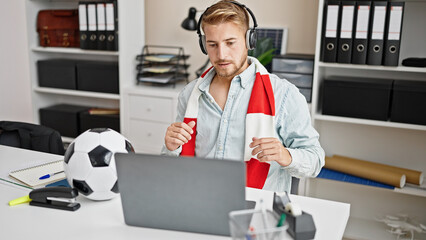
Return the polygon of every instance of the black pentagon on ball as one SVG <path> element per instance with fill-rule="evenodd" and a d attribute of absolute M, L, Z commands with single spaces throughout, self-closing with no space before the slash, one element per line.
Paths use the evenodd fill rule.
<path fill-rule="evenodd" d="M 100 133 L 109 131 L 112 129 L 106 128 L 92 128 L 94 129 L 90 129 L 89 132 L 90 132 Z"/>
<path fill-rule="evenodd" d="M 90 187 L 85 181 L 77 180 L 74 179 L 73 182 L 73 186 L 82 194 L 86 196 L 90 195 L 93 191 Z"/>
<path fill-rule="evenodd" d="M 111 151 L 100 145 L 88 153 L 90 161 L 93 167 L 102 167 L 109 166 L 110 161 L 113 154 Z"/>
<path fill-rule="evenodd" d="M 111 191 L 115 193 L 119 193 L 118 185 L 118 181 L 116 181 L 114 185 L 111 190 Z"/>
<path fill-rule="evenodd" d="M 126 146 L 126 151 L 129 153 L 134 153 L 135 152 L 133 147 L 129 141 L 128 143 L 127 139 L 125 142 Z"/>
<path fill-rule="evenodd" d="M 70 144 L 67 149 L 64 155 L 64 161 L 67 165 L 69 161 L 74 152 L 74 142 Z"/>

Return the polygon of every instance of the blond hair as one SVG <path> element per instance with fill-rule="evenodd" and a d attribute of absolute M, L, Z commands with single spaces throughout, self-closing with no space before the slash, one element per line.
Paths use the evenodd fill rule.
<path fill-rule="evenodd" d="M 204 13 L 201 21 L 201 27 L 204 31 L 204 24 L 215 25 L 228 22 L 232 22 L 236 24 L 241 27 L 245 33 L 249 28 L 249 17 L 247 12 L 243 7 L 231 2 L 236 2 L 238 1 L 222 0 L 209 7 Z"/>

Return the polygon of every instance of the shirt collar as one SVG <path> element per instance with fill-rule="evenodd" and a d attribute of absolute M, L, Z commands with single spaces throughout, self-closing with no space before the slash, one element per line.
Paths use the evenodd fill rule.
<path fill-rule="evenodd" d="M 248 58 L 249 66 L 248 68 L 238 75 L 235 76 L 232 81 L 239 79 L 240 81 L 241 87 L 244 88 L 246 87 L 248 83 L 254 81 L 256 73 L 256 69 L 254 61 L 253 60 L 252 62 L 250 58 Z M 214 68 L 212 68 L 204 77 L 202 80 L 203 82 L 198 87 L 201 92 L 205 92 L 208 91 L 210 85 L 212 80 L 216 73 Z"/>

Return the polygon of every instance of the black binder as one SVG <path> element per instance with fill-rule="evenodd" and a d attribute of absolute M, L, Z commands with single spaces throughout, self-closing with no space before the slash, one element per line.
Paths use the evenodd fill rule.
<path fill-rule="evenodd" d="M 87 4 L 83 2 L 79 2 L 79 6 L 78 10 L 79 14 L 79 22 L 80 42 L 80 48 L 83 49 L 87 49 L 89 48 L 88 37 L 88 33 L 87 14 Z"/>
<path fill-rule="evenodd" d="M 367 65 L 381 65 L 382 63 L 383 52 L 384 40 L 384 33 L 386 20 L 386 16 L 387 2 L 379 1 L 373 1 L 372 4 L 369 36 L 368 41 L 369 39 L 368 46 Z"/>
<path fill-rule="evenodd" d="M 118 44 L 119 42 L 119 37 L 118 14 L 118 7 L 117 0 L 115 0 L 113 1 L 114 7 L 114 15 L 115 31 L 115 35 L 114 50 L 117 51 L 119 50 Z"/>
<path fill-rule="evenodd" d="M 107 2 L 105 7 L 106 11 L 106 44 L 107 50 L 113 51 L 117 51 L 118 49 L 118 24 L 117 7 L 117 3 L 118 2 L 115 1 L 111 2 Z"/>
<path fill-rule="evenodd" d="M 384 53 L 383 60 L 383 65 L 390 66 L 398 66 L 399 61 L 399 57 L 401 36 L 403 18 L 404 8 L 404 2 L 389 2 L 388 9 L 387 20 L 387 24 L 385 34 L 385 45 L 383 55 Z"/>
<path fill-rule="evenodd" d="M 343 1 L 340 8 L 341 15 L 340 20 L 340 28 L 338 41 L 337 58 L 337 63 L 351 63 L 351 59 L 353 44 L 353 25 L 355 5 L 356 1 Z"/>
<path fill-rule="evenodd" d="M 354 64 L 366 64 L 367 55 L 368 39 L 369 26 L 371 1 L 357 1 L 356 6 L 354 17 L 354 36 L 353 40 L 352 63 Z"/>
<path fill-rule="evenodd" d="M 100 50 L 105 50 L 107 49 L 106 44 L 106 30 L 105 11 L 105 3 L 103 2 L 98 2 L 97 5 L 97 49 Z"/>
<path fill-rule="evenodd" d="M 321 60 L 324 62 L 336 62 L 337 52 L 338 35 L 340 12 L 340 1 L 329 0 L 331 1 L 325 1 L 324 10 L 322 33 Z"/>
<path fill-rule="evenodd" d="M 89 2 L 87 6 L 88 25 L 89 41 L 89 49 L 94 50 L 98 49 L 97 48 L 97 16 L 96 11 L 97 13 L 96 7 L 96 3 L 94 2 Z"/>

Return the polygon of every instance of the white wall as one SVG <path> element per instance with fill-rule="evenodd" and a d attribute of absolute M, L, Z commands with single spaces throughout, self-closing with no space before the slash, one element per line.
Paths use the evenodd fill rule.
<path fill-rule="evenodd" d="M 26 27 L 25 10 L 25 0 L 1 0 L 0 15 L 0 28 L 2 32 L 0 39 L 0 120 L 8 120 L 32 122 L 31 95 L 31 89 L 29 75 L 29 65 Z"/>

